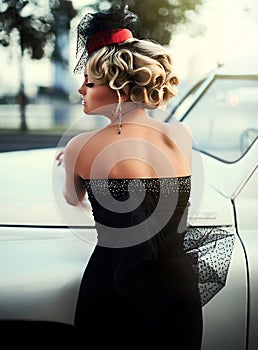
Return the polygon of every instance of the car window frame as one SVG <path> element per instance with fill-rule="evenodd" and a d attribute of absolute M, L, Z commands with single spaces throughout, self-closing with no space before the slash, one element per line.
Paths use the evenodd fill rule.
<path fill-rule="evenodd" d="M 199 101 L 209 88 L 213 84 L 215 80 L 220 79 L 233 79 L 238 80 L 242 79 L 251 80 L 258 80 L 258 75 L 254 74 L 220 74 L 216 72 L 212 74 L 201 80 L 191 88 L 187 94 L 182 98 L 172 110 L 169 115 L 165 122 L 169 122 L 173 117 L 175 113 L 177 108 L 183 103 L 196 88 L 199 85 L 195 94 L 195 97 L 193 101 L 176 119 L 183 123 L 187 116 Z M 193 144 L 193 149 L 200 152 L 221 162 L 227 164 L 232 164 L 236 163 L 245 156 L 248 151 L 250 150 L 257 139 L 257 136 L 250 145 L 248 149 L 241 154 L 241 156 L 234 160 L 226 160 L 199 148 Z"/>

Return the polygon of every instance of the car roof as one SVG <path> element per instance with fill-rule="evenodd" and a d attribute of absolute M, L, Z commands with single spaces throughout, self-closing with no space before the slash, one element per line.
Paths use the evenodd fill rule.
<path fill-rule="evenodd" d="M 216 76 L 223 75 L 247 76 L 249 75 L 254 76 L 258 76 L 258 55 L 257 57 L 253 56 L 254 57 L 246 57 L 238 58 L 231 60 L 219 65 L 215 72 Z"/>

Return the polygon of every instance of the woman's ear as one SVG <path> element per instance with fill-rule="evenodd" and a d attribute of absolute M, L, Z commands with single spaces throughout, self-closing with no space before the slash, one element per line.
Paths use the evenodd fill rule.
<path fill-rule="evenodd" d="M 124 91 L 116 90 L 117 95 L 118 97 L 118 101 L 116 102 L 121 103 L 128 101 L 129 99 L 129 95 Z"/>
<path fill-rule="evenodd" d="M 125 102 L 129 100 L 129 97 L 126 93 L 122 92 L 121 97 L 122 102 Z"/>
<path fill-rule="evenodd" d="M 120 95 L 121 95 L 121 101 L 124 102 L 128 101 L 129 97 L 123 90 Z"/>

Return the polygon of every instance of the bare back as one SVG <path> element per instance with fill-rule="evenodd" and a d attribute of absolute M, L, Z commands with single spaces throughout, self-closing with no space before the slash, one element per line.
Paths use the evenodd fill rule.
<path fill-rule="evenodd" d="M 78 144 L 80 148 L 76 164 L 76 171 L 80 177 L 84 179 L 95 178 L 143 178 L 174 177 L 187 176 L 191 174 L 191 161 L 192 139 L 189 130 L 184 124 L 177 122 L 172 124 L 168 124 L 160 122 L 148 117 L 147 122 L 137 121 L 129 122 L 125 121 L 122 128 L 122 132 L 119 136 L 116 131 L 118 125 L 110 125 L 102 129 L 89 134 L 82 135 Z"/>

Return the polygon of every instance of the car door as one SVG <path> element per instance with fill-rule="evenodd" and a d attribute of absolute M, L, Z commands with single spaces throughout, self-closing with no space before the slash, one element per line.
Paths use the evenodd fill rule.
<path fill-rule="evenodd" d="M 191 224 L 198 228 L 216 229 L 218 228 L 227 232 L 235 235 L 235 240 L 225 284 L 221 289 L 203 308 L 203 331 L 202 350 L 216 350 L 220 349 L 227 350 L 246 350 L 246 344 L 248 321 L 248 298 L 247 267 L 245 251 L 241 240 L 237 232 L 236 222 L 231 197 L 225 190 L 231 190 L 230 186 L 223 187 L 226 178 L 230 178 L 238 164 L 226 164 L 216 158 L 203 154 L 199 156 L 201 157 L 204 169 L 204 190 L 201 199 L 197 198 L 197 205 L 193 206 L 197 209 L 193 213 L 190 211 Z M 200 169 L 200 164 L 195 160 L 198 153 L 194 150 L 193 165 L 193 189 L 191 203 L 193 204 L 198 193 L 198 188 L 201 176 L 196 168 Z M 235 178 L 237 183 L 243 178 L 240 176 Z M 225 259 L 220 261 L 224 269 Z M 235 181 L 231 183 L 235 186 Z M 215 266 L 218 262 L 214 261 Z"/>
<path fill-rule="evenodd" d="M 257 331 L 258 315 L 258 246 L 258 170 L 257 166 L 258 158 L 258 138 L 249 150 L 246 156 L 254 154 L 254 161 L 253 168 L 242 187 L 240 191 L 234 200 L 236 215 L 237 227 L 244 246 L 247 259 L 247 265 L 248 273 L 247 277 L 248 289 L 248 350 L 256 350 L 258 346 L 258 335 Z"/>

